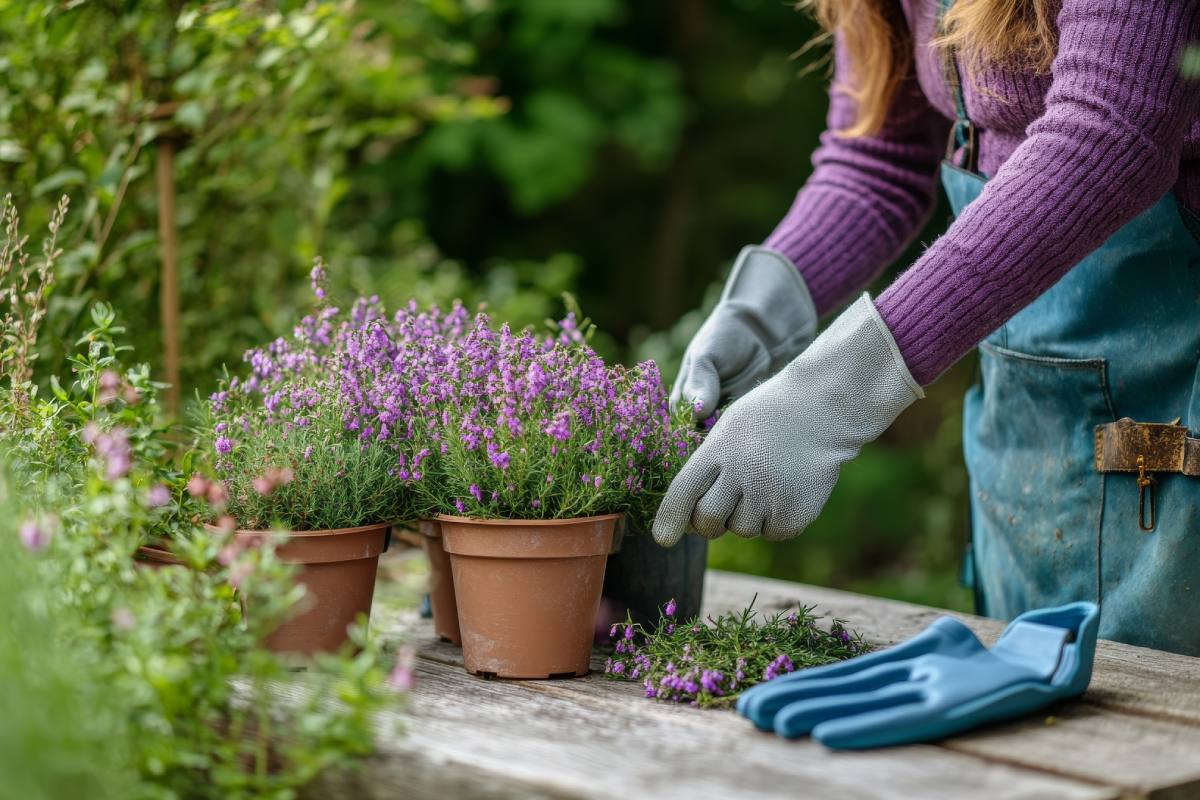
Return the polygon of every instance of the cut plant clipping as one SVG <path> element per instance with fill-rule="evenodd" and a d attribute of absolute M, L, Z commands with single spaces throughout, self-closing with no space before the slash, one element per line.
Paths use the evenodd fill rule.
<path fill-rule="evenodd" d="M 834 663 L 869 652 L 872 648 L 838 619 L 825 622 L 808 607 L 776 612 L 764 618 L 752 605 L 743 610 L 705 618 L 677 619 L 675 601 L 666 603 L 656 624 L 647 627 L 629 620 L 612 626 L 608 633 L 614 651 L 603 669 L 608 678 L 640 683 L 647 698 L 706 707 L 732 708 L 738 696 L 748 688 L 800 669 Z"/>

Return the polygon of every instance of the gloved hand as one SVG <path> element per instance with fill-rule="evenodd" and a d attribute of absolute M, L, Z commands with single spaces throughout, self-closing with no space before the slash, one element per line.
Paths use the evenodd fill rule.
<path fill-rule="evenodd" d="M 991 722 L 1028 714 L 1056 700 L 1083 694 L 1091 679 L 1099 618 L 1099 607 L 1089 601 L 1033 611 L 1018 616 L 989 651 L 964 624 L 951 617 L 940 618 L 922 633 L 899 646 L 834 664 L 785 675 L 747 690 L 738 700 L 737 710 L 760 728 L 790 738 L 810 734 L 828 747 L 844 749 L 871 748 L 939 739 Z"/>
<path fill-rule="evenodd" d="M 797 268 L 781 253 L 761 246 L 746 246 L 739 254 L 719 302 L 690 343 L 684 355 L 680 372 L 671 392 L 672 409 L 683 399 L 693 404 L 695 419 L 705 419 L 713 413 L 722 399 L 740 397 L 802 351 L 816 334 L 817 313 L 809 292 Z"/>
<path fill-rule="evenodd" d="M 865 294 L 837 318 L 810 346 L 776 375 L 727 408 L 703 442 L 674 479 L 658 509 L 652 531 L 659 545 L 673 546 L 691 526 L 704 537 L 714 538 L 729 530 L 743 537 L 761 536 L 774 540 L 797 536 L 817 517 L 836 483 L 841 465 L 857 455 L 862 446 L 878 437 L 906 407 L 924 394 L 905 366 L 892 337 L 869 297 Z"/>

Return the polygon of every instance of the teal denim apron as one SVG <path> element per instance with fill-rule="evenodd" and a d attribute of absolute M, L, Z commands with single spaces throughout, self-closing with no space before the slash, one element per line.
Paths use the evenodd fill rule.
<path fill-rule="evenodd" d="M 1140 529 L 1136 475 L 1097 473 L 1094 467 L 1094 428 L 1125 416 L 1140 422 L 1170 422 L 1179 417 L 1193 432 L 1200 428 L 1200 250 L 1195 219 L 1170 193 L 1118 231 L 980 345 L 981 380 L 967 393 L 964 411 L 964 452 L 970 479 L 972 539 L 970 563 L 978 613 L 1006 619 L 1036 608 L 1089 599 L 1101 607 L 1100 637 L 1200 656 L 1200 479 L 1174 474 L 1156 475 L 1157 524 L 1151 533 Z M 942 169 L 942 183 L 956 216 L 980 194 L 986 178 L 947 162 Z M 974 138 L 956 74 L 950 76 L 958 110 L 952 143 L 973 167 Z"/>

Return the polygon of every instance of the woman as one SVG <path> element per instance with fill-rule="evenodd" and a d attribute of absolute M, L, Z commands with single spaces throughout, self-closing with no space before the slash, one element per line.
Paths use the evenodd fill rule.
<path fill-rule="evenodd" d="M 812 176 L 765 245 L 743 249 L 717 308 L 689 346 L 675 392 L 707 416 L 724 397 L 737 398 L 672 485 L 658 512 L 654 533 L 661 544 L 673 544 L 691 527 L 709 538 L 725 532 L 776 539 L 796 536 L 821 512 L 843 464 L 884 431 L 939 375 L 978 344 L 982 379 L 966 398 L 965 455 L 971 478 L 974 577 L 980 612 L 1005 618 L 1039 606 L 1091 599 L 1102 606 L 1102 637 L 1200 655 L 1200 442 L 1190 441 L 1185 426 L 1200 427 L 1200 84 L 1180 76 L 1180 56 L 1188 42 L 1200 40 L 1200 0 L 826 0 L 812 0 L 819 18 L 835 38 L 835 71 L 828 123 Z M 931 208 L 939 172 L 957 219 L 881 296 L 858 298 L 813 342 L 816 319 L 858 293 L 917 233 Z"/>

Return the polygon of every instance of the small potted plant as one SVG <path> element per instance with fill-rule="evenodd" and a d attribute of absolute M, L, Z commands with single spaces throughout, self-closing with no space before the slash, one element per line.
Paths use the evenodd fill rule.
<path fill-rule="evenodd" d="M 376 298 L 360 299 L 346 315 L 325 303 L 324 270 L 319 262 L 312 271 L 313 289 L 321 303 L 316 312 L 303 318 L 291 336 L 247 352 L 248 375 L 228 378 L 210 398 L 200 432 L 217 480 L 194 479 L 189 491 L 204 494 L 222 513 L 211 522 L 214 528 L 235 529 L 234 551 L 260 543 L 268 532 L 276 532 L 279 559 L 301 566 L 297 578 L 310 596 L 305 609 L 279 627 L 267 642 L 272 649 L 308 653 L 338 649 L 347 639 L 347 627 L 359 614 L 370 615 L 378 557 L 386 547 L 391 523 L 418 517 L 412 487 L 421 480 L 425 454 L 414 456 L 405 447 L 412 430 L 413 394 L 402 366 L 416 341 L 422 354 L 435 351 L 442 332 L 461 325 L 464 312 L 419 311 L 414 304 L 387 319 Z"/>
<path fill-rule="evenodd" d="M 443 543 L 451 561 L 466 668 L 476 674 L 509 678 L 539 678 L 582 675 L 588 671 L 592 638 L 607 556 L 614 550 L 618 520 L 624 512 L 644 510 L 649 496 L 660 492 L 697 443 L 701 434 L 687 425 L 673 425 L 666 392 L 653 361 L 630 369 L 607 365 L 569 326 L 554 340 L 492 327 L 481 313 L 468 333 L 436 353 L 438 368 L 425 375 L 411 448 L 437 456 L 413 487 L 439 515 Z"/>

